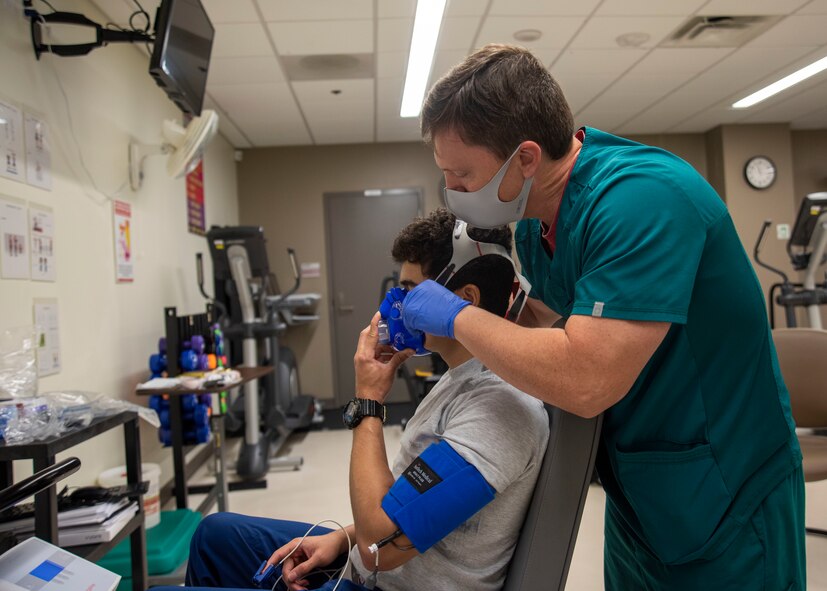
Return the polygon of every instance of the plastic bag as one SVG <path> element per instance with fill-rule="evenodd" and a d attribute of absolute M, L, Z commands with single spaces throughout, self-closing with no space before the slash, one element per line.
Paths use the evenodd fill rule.
<path fill-rule="evenodd" d="M 38 386 L 37 379 L 36 353 L 37 349 L 36 334 L 34 326 L 24 326 L 8 329 L 0 333 L 0 398 L 32 397 L 36 395 Z"/>
<path fill-rule="evenodd" d="M 139 416 L 158 429 L 160 425 L 159 417 L 154 410 L 125 401 L 113 399 L 98 393 L 75 391 L 48 392 L 34 398 L 17 399 L 0 403 L 0 437 L 8 444 L 21 444 L 57 436 L 69 431 L 88 426 L 95 418 L 109 416 L 124 411 L 136 411 Z"/>

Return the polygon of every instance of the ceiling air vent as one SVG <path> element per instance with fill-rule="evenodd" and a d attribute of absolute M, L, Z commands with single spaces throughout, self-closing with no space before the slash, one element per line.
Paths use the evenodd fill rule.
<path fill-rule="evenodd" d="M 663 47 L 693 48 L 704 47 L 739 47 L 766 31 L 780 20 L 782 16 L 694 16 L 680 26 L 659 45 Z"/>
<path fill-rule="evenodd" d="M 288 78 L 293 81 L 360 79 L 373 78 L 375 70 L 374 63 L 374 54 L 333 54 L 331 55 L 298 55 L 282 56 L 282 63 Z"/>

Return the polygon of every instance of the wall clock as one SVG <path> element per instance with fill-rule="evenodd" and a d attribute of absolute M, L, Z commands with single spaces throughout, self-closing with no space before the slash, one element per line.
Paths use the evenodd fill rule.
<path fill-rule="evenodd" d="M 771 159 L 765 156 L 753 156 L 747 160 L 744 169 L 744 176 L 747 183 L 752 187 L 759 190 L 765 189 L 771 186 L 776 179 L 777 171 L 775 166 Z"/>

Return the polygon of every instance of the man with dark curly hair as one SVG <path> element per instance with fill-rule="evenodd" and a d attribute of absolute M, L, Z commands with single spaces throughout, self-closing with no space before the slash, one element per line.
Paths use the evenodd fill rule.
<path fill-rule="evenodd" d="M 338 589 L 363 589 L 363 584 L 385 591 L 419 590 L 423 589 L 493 591 L 501 589 L 534 488 L 549 437 L 548 416 L 542 404 L 499 379 L 455 339 L 428 336 L 427 348 L 442 355 L 449 368 L 409 419 L 391 470 L 388 466 L 381 416 L 370 415 L 349 426 L 353 433 L 350 470 L 350 492 L 354 523 L 345 529 L 356 545 L 351 552 L 351 580 Z M 342 531 L 318 527 L 301 542 L 309 524 L 223 513 L 206 517 L 193 537 L 187 575 L 188 586 L 249 588 L 252 575 L 264 560 L 281 567 L 287 589 L 332 589 L 335 583 L 319 573 L 319 569 L 341 568 L 348 551 L 348 539 Z M 388 515 L 382 502 L 394 485 L 433 445 L 446 444 L 476 472 L 491 491 L 490 501 L 421 553 Z M 400 233 L 391 249 L 394 260 L 401 264 L 400 283 L 407 290 L 439 275 L 452 259 L 456 216 L 441 208 L 425 218 L 415 220 Z M 472 259 L 452 276 L 446 287 L 458 296 L 491 314 L 505 315 L 516 274 L 511 259 L 499 254 L 488 254 Z M 413 352 L 395 352 L 388 360 L 376 355 L 378 314 L 361 334 L 355 358 L 357 399 L 382 404 L 390 389 L 396 370 Z M 487 230 L 468 231 L 470 239 L 499 245 L 510 254 L 513 237 L 508 226 Z M 372 544 L 390 537 L 394 539 L 375 554 L 369 549 Z"/>

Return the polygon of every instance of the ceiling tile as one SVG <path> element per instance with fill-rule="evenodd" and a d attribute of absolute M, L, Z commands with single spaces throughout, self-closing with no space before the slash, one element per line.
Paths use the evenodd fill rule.
<path fill-rule="evenodd" d="M 407 118 L 396 121 L 377 120 L 377 141 L 382 142 L 422 142 L 420 131 L 418 118 Z"/>
<path fill-rule="evenodd" d="M 805 4 L 809 0 L 749 0 L 749 3 L 742 0 L 711 0 L 699 10 L 697 14 L 704 15 L 724 16 L 745 15 L 776 15 L 790 14 L 796 11 L 800 7 Z"/>
<path fill-rule="evenodd" d="M 440 32 L 437 46 L 437 50 L 470 50 L 473 46 L 476 35 L 480 22 L 480 17 L 450 17 L 444 19 L 442 25 Z"/>
<path fill-rule="evenodd" d="M 377 11 L 378 18 L 414 18 L 416 7 L 416 0 L 378 0 Z"/>
<path fill-rule="evenodd" d="M 547 0 L 493 0 L 488 15 L 498 16 L 588 16 L 600 2 L 600 0 L 579 0 L 574 2 L 562 0 L 551 1 Z"/>
<path fill-rule="evenodd" d="M 577 31 L 584 19 L 580 17 L 489 17 L 484 21 L 481 31 L 474 44 L 477 48 L 489 43 L 517 43 L 513 36 L 515 32 L 525 29 L 536 29 L 542 31 L 542 36 L 535 42 L 519 42 L 519 44 L 530 49 L 539 48 L 563 48 Z"/>
<path fill-rule="evenodd" d="M 221 23 L 256 23 L 260 22 L 259 17 L 252 0 L 234 0 L 232 3 L 225 0 L 201 0 L 212 24 Z"/>
<path fill-rule="evenodd" d="M 208 79 L 207 83 L 209 87 L 217 85 L 284 82 L 283 74 L 275 56 L 259 57 L 249 57 L 215 58 L 210 60 Z"/>
<path fill-rule="evenodd" d="M 278 52 L 284 55 L 304 55 L 370 53 L 374 52 L 373 41 L 373 20 L 352 20 L 350 21 L 310 21 L 283 23 L 267 23 Z"/>
<path fill-rule="evenodd" d="M 399 115 L 401 107 L 401 100 L 404 83 L 404 78 L 399 77 L 378 80 L 376 96 L 377 100 L 377 120 L 397 120 L 402 121 L 410 119 L 413 120 L 419 120 L 416 118 L 407 118 L 403 119 Z"/>
<path fill-rule="evenodd" d="M 444 17 L 467 16 L 480 16 L 484 13 L 487 6 L 487 2 L 480 0 L 447 0 Z"/>
<path fill-rule="evenodd" d="M 421 141 L 418 117 L 408 118 L 403 118 L 399 116 L 404 79 L 400 77 L 380 80 L 377 83 L 376 135 L 378 141 Z"/>
<path fill-rule="evenodd" d="M 827 83 L 824 79 L 815 81 L 811 79 L 776 96 L 748 110 L 754 112 L 747 115 L 745 122 L 753 123 L 772 122 L 788 122 L 798 116 L 802 116 L 815 111 L 819 111 L 827 105 Z"/>
<path fill-rule="evenodd" d="M 656 103 L 647 107 L 645 111 L 625 123 L 621 129 L 626 133 L 646 133 L 667 130 L 699 112 L 701 105 L 705 106 L 720 101 L 724 94 L 720 92 L 713 93 L 709 88 L 706 95 L 696 96 L 696 93 L 687 90 L 687 86 L 683 86 L 676 92 L 670 94 Z"/>
<path fill-rule="evenodd" d="M 547 65 L 560 84 L 579 122 L 626 134 L 705 131 L 719 124 L 789 121 L 794 128 L 827 128 L 827 82 L 817 77 L 744 113 L 730 109 L 731 102 L 827 53 L 827 0 L 585 0 L 581 3 L 561 0 L 448 0 L 430 82 L 434 82 L 475 48 L 488 42 L 514 42 L 513 33 L 521 29 L 541 29 L 543 36 L 528 48 Z M 416 0 L 202 0 L 217 30 L 205 105 L 220 112 L 222 135 L 235 147 L 376 141 L 420 141 L 418 119 L 398 117 Z M 767 32 L 738 50 L 657 48 L 656 44 L 694 13 L 709 15 L 769 14 L 787 16 Z M 282 55 L 281 61 L 328 54 L 372 55 L 376 62 L 366 72 L 377 79 L 341 79 L 287 84 L 274 45 Z M 127 22 L 132 0 L 91 0 L 113 22 Z M 652 37 L 642 48 L 618 48 L 615 38 L 628 32 L 645 32 Z M 152 15 L 160 0 L 141 0 Z"/>
<path fill-rule="evenodd" d="M 615 49 L 568 49 L 562 52 L 550 66 L 550 70 L 555 77 L 561 75 L 573 77 L 579 74 L 613 74 L 617 77 L 645 56 L 647 50 L 631 48 Z"/>
<path fill-rule="evenodd" d="M 307 145 L 312 141 L 296 103 L 287 84 L 247 84 L 246 85 L 218 86 L 211 90 L 211 95 L 216 102 L 227 114 L 255 147 L 279 145 Z"/>
<path fill-rule="evenodd" d="M 374 18 L 373 7 L 373 0 L 257 0 L 266 22 L 281 21 L 294 21 L 311 20 L 315 21 L 336 20 L 369 19 Z"/>
<path fill-rule="evenodd" d="M 383 52 L 377 54 L 377 78 L 393 78 L 403 76 L 404 78 L 406 72 L 408 57 L 408 52 Z"/>
<path fill-rule="evenodd" d="M 719 104 L 733 101 L 734 96 L 748 93 L 743 89 L 758 78 L 765 76 L 767 71 L 774 71 L 807 53 L 813 48 L 785 48 L 776 50 L 763 48 L 743 48 L 738 50 L 661 100 L 650 106 L 642 113 L 622 128 L 626 131 L 638 124 L 644 125 L 650 122 L 662 122 L 667 130 L 673 126 L 687 120 Z"/>
<path fill-rule="evenodd" d="M 702 133 L 710 130 L 720 125 L 739 123 L 744 117 L 743 113 L 721 106 L 722 107 L 708 109 L 669 129 L 669 133 Z"/>
<path fill-rule="evenodd" d="M 435 55 L 434 62 L 432 66 L 430 79 L 429 88 L 440 78 L 452 68 L 461 62 L 468 55 L 466 51 L 458 50 L 451 50 L 449 51 L 440 51 Z"/>
<path fill-rule="evenodd" d="M 824 57 L 823 50 L 818 49 L 811 51 L 792 61 L 788 61 L 785 65 L 777 69 L 766 68 L 761 72 L 752 77 L 750 83 L 739 91 L 733 98 L 735 100 L 739 99 L 804 67 L 816 60 Z M 797 53 L 802 49 L 797 47 L 790 48 L 784 47 L 782 48 L 760 48 L 765 50 L 780 53 L 786 50 Z M 822 73 L 815 77 L 823 80 L 826 74 Z"/>
<path fill-rule="evenodd" d="M 594 14 L 598 16 L 689 16 L 708 1 L 705 0 L 604 0 Z"/>
<path fill-rule="evenodd" d="M 296 97 L 302 108 L 311 103 L 316 107 L 324 106 L 334 115 L 341 104 L 354 102 L 372 105 L 374 98 L 374 80 L 330 80 L 328 81 L 308 81 L 294 82 L 293 87 Z M 331 91 L 338 90 L 338 94 Z"/>
<path fill-rule="evenodd" d="M 812 45 L 819 45 L 827 42 L 827 14 L 821 15 L 797 15 L 789 16 L 761 35 L 747 44 L 747 46 L 760 47 L 774 47 Z"/>
<path fill-rule="evenodd" d="M 583 116 L 603 115 L 607 113 L 614 113 L 613 125 L 622 125 L 632 118 L 637 116 L 671 93 L 680 95 L 683 89 L 677 90 L 690 80 L 695 74 L 706 69 L 711 64 L 719 60 L 732 50 L 719 48 L 711 49 L 655 49 L 585 108 Z"/>
<path fill-rule="evenodd" d="M 570 77 L 566 76 L 559 77 L 555 76 L 571 109 L 574 113 L 578 112 L 611 84 L 615 81 L 617 76 L 609 74 L 581 74 Z"/>
<path fill-rule="evenodd" d="M 414 20 L 411 18 L 399 18 L 397 19 L 380 19 L 378 23 L 377 46 L 377 51 L 381 52 L 402 51 L 407 52 L 410 48 Z"/>
<path fill-rule="evenodd" d="M 659 73 L 668 73 L 672 76 L 676 73 L 687 74 L 694 74 L 705 70 L 735 51 L 731 48 L 659 48 L 653 50 L 630 71 L 628 75 L 659 75 Z"/>
<path fill-rule="evenodd" d="M 261 24 L 220 24 L 215 27 L 216 31 L 212 51 L 212 58 L 227 57 L 272 56 L 273 52 L 265 31 Z"/>
<path fill-rule="evenodd" d="M 746 92 L 759 81 L 800 60 L 813 51 L 814 47 L 793 47 L 773 48 L 745 47 L 737 50 L 684 87 L 683 91 L 690 90 L 700 96 L 706 92 L 707 96 L 729 96 L 735 93 Z M 699 109 L 711 103 L 699 104 Z"/>
<path fill-rule="evenodd" d="M 684 19 L 680 17 L 669 16 L 661 17 L 592 17 L 579 32 L 571 44 L 570 48 L 614 49 L 619 48 L 616 39 L 621 35 L 628 33 L 647 33 L 650 39 L 639 47 L 646 48 L 654 47 L 676 28 Z"/>
<path fill-rule="evenodd" d="M 313 81 L 293 83 L 294 91 L 317 144 L 338 143 L 369 142 L 374 140 L 373 124 L 374 120 L 374 80 L 342 80 L 340 81 Z M 333 88 L 340 90 L 339 94 L 330 93 Z"/>

